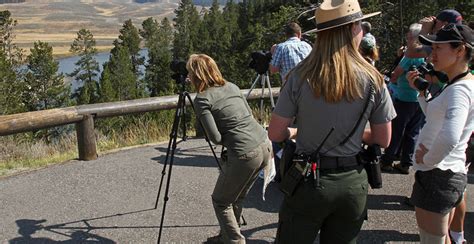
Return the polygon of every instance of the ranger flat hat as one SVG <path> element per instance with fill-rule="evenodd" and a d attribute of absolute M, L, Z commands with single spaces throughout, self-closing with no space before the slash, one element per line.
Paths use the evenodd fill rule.
<path fill-rule="evenodd" d="M 379 14 L 382 12 L 376 12 L 364 15 L 361 10 L 360 6 L 357 0 L 324 0 L 321 4 L 315 11 L 316 29 L 311 30 L 304 33 L 305 34 L 321 31 L 337 27 L 350 23 L 371 17 Z"/>

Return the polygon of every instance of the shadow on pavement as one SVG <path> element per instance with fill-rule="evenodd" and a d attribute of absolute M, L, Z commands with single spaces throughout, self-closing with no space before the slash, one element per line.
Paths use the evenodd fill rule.
<path fill-rule="evenodd" d="M 378 243 L 382 244 L 388 242 L 402 242 L 404 243 L 419 242 L 419 238 L 418 234 L 412 234 L 402 233 L 398 231 L 392 230 L 362 230 L 359 235 L 357 243 L 360 244 L 367 244 Z"/>
<path fill-rule="evenodd" d="M 261 226 L 255 228 L 242 230 L 241 233 L 248 239 L 248 238 L 252 236 L 252 234 L 262 230 L 271 229 L 276 229 L 278 226 L 277 222 L 272 224 L 269 224 Z M 264 240 L 252 239 L 251 239 L 247 240 L 247 243 L 256 243 L 254 244 L 261 243 L 269 243 L 268 241 Z"/>
<path fill-rule="evenodd" d="M 101 243 L 106 244 L 117 243 L 112 240 L 104 237 L 80 230 L 76 230 L 69 234 L 59 233 L 61 232 L 55 232 L 71 239 L 60 241 L 53 240 L 49 238 L 39 237 L 31 237 L 39 230 L 46 229 L 40 224 L 46 222 L 45 218 L 41 220 L 23 219 L 19 219 L 15 221 L 18 226 L 18 233 L 21 235 L 8 241 L 12 244 L 35 243 L 47 244 L 58 243 Z"/>
<path fill-rule="evenodd" d="M 281 204 L 283 200 L 283 193 L 278 189 L 278 183 L 272 182 L 267 186 L 265 197 L 265 202 L 262 198 L 262 194 L 263 180 L 258 178 L 256 182 L 255 182 L 244 203 L 244 208 L 254 208 L 263 212 L 272 213 L 278 213 Z"/>
<path fill-rule="evenodd" d="M 18 226 L 18 232 L 21 236 L 9 240 L 9 244 L 22 244 L 39 243 L 43 244 L 64 243 L 82 243 L 80 244 L 95 243 L 109 244 L 117 242 L 110 239 L 91 233 L 91 231 L 105 229 L 159 229 L 159 225 L 153 226 L 95 226 L 90 224 L 89 222 L 95 220 L 117 217 L 150 211 L 154 211 L 156 209 L 147 209 L 115 214 L 92 218 L 76 220 L 63 223 L 48 225 L 42 225 L 47 222 L 45 219 L 38 220 L 28 219 L 19 219 L 15 221 Z M 48 231 L 68 238 L 70 239 L 59 241 L 42 237 L 33 237 L 33 235 L 39 231 Z M 207 227 L 217 227 L 218 225 L 166 225 L 162 228 L 187 228 L 194 227 L 198 228 Z M 83 226 L 77 226 L 78 222 L 84 224 Z"/>
<path fill-rule="evenodd" d="M 185 150 L 181 150 L 178 143 L 176 150 L 174 154 L 173 165 L 180 166 L 203 167 L 218 167 L 214 156 L 209 156 L 211 150 L 209 146 L 201 146 L 197 147 L 189 148 Z M 160 152 L 159 156 L 151 158 L 152 160 L 156 161 L 160 164 L 164 164 L 166 157 L 167 149 L 167 145 L 162 145 L 154 148 Z M 220 161 L 220 147 L 214 149 L 217 157 Z M 171 159 L 172 158 L 168 158 L 168 166 Z M 180 143 L 186 143 L 184 142 L 180 141 Z M 171 157 L 171 151 L 169 156 Z"/>
<path fill-rule="evenodd" d="M 390 195 L 368 195 L 368 209 L 381 210 L 398 210 L 403 211 L 410 210 L 414 210 L 414 207 L 411 206 L 406 203 L 408 197 L 404 196 Z"/>

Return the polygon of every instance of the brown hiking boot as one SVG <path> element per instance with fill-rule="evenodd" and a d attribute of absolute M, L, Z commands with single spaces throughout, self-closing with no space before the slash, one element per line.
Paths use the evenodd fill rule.
<path fill-rule="evenodd" d="M 399 163 L 397 164 L 396 164 L 392 167 L 397 170 L 401 173 L 404 174 L 409 174 L 409 167 L 411 166 L 406 166 Z"/>
<path fill-rule="evenodd" d="M 208 244 L 224 244 L 223 238 L 221 234 L 211 237 L 210 237 L 203 243 Z"/>
<path fill-rule="evenodd" d="M 381 163 L 381 171 L 384 172 L 392 172 L 393 170 L 392 164 L 389 164 Z"/>

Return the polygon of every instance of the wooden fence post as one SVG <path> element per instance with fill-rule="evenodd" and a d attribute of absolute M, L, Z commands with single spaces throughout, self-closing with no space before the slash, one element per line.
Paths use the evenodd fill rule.
<path fill-rule="evenodd" d="M 79 154 L 79 160 L 83 160 L 87 161 L 96 159 L 97 157 L 96 140 L 94 128 L 94 120 L 92 115 L 84 115 L 83 120 L 77 123 L 76 124 L 77 141 Z"/>

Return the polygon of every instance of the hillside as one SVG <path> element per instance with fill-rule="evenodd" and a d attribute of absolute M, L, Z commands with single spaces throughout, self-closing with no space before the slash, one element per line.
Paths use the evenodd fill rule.
<path fill-rule="evenodd" d="M 125 20 L 131 19 L 136 26 L 140 27 L 143 20 L 150 17 L 161 19 L 164 17 L 172 17 L 174 9 L 177 8 L 179 0 L 161 0 L 161 2 L 146 3 L 140 4 L 130 0 L 43 0 L 26 0 L 26 2 L 14 4 L 12 3 L 0 4 L 0 10 L 9 10 L 12 14 L 12 18 L 17 20 L 18 24 L 15 30 L 16 38 L 15 42 L 21 47 L 27 49 L 31 48 L 34 42 L 38 40 L 44 41 L 50 43 L 54 48 L 55 55 L 68 55 L 69 46 L 76 36 L 77 31 L 82 28 L 86 28 L 92 31 L 97 41 L 98 48 L 102 50 L 110 48 L 113 40 L 117 38 L 121 27 Z"/>

